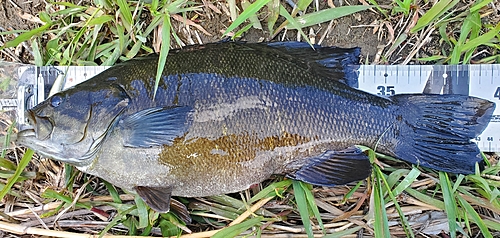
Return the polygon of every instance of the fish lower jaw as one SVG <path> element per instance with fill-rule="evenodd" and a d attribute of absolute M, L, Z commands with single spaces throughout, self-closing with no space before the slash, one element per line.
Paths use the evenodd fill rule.
<path fill-rule="evenodd" d="M 77 168 L 82 167 L 84 167 L 90 164 L 91 164 L 91 159 L 74 158 L 65 156 L 63 153 L 48 153 L 41 151 L 35 149 L 36 152 L 41 155 L 45 157 L 50 158 L 54 160 L 70 164 L 76 166 Z"/>
<path fill-rule="evenodd" d="M 34 138 L 36 137 L 36 133 L 34 129 L 30 128 L 31 129 L 26 129 L 19 132 L 17 136 L 19 137 L 17 138 L 29 138 L 33 137 Z"/>
<path fill-rule="evenodd" d="M 91 164 L 93 158 L 86 158 L 70 156 L 68 154 L 69 150 L 65 149 L 63 145 L 57 146 L 52 145 L 54 144 L 48 143 L 44 143 L 33 136 L 27 136 L 29 132 L 23 132 L 23 134 L 19 134 L 22 136 L 18 136 L 17 143 L 28 148 L 32 149 L 39 154 L 44 157 L 50 158 L 58 161 L 71 164 L 77 166 L 77 167 Z"/>

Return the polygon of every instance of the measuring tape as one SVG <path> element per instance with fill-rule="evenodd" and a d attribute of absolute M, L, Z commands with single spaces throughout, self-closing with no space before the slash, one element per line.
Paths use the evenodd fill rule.
<path fill-rule="evenodd" d="M 488 126 L 482 134 L 474 139 L 480 149 L 485 152 L 500 152 L 500 64 L 491 65 L 368 65 L 362 65 L 357 68 L 358 80 L 353 86 L 365 91 L 382 96 L 407 93 L 448 94 L 457 94 L 474 96 L 490 100 L 499 104 L 495 110 Z M 50 66 L 38 67 L 26 66 L 18 67 L 18 98 L 6 99 L 5 95 L 0 95 L 0 109 L 15 108 L 20 112 L 30 108 L 47 98 L 51 91 L 63 90 L 91 78 L 109 67 L 103 66 L 77 66 L 55 67 Z M 25 122 L 24 114 L 25 113 L 17 113 L 20 130 Z"/>
<path fill-rule="evenodd" d="M 500 64 L 493 64 L 491 65 L 386 65 L 367 65 L 360 66 L 358 80 L 358 85 L 359 89 L 378 95 L 385 96 L 397 94 L 410 93 L 447 94 L 457 94 L 474 96 L 495 102 L 497 105 L 489 124 L 482 134 L 474 139 L 480 149 L 485 152 L 500 152 Z"/>

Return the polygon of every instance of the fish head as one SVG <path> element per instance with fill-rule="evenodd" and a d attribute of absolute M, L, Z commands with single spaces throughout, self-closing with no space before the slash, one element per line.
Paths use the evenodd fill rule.
<path fill-rule="evenodd" d="M 120 85 L 114 84 L 110 84 L 103 87 L 100 85 L 89 85 L 79 86 L 57 93 L 25 113 L 32 128 L 21 131 L 18 135 L 17 143 L 30 148 L 45 156 L 61 161 L 77 165 L 86 163 L 91 160 L 100 148 L 102 142 L 110 130 L 116 122 L 118 117 L 128 105 L 130 99 L 124 88 Z"/>

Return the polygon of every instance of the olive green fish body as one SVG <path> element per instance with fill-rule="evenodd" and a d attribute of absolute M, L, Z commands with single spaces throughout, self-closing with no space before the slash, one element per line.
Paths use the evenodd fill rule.
<path fill-rule="evenodd" d="M 113 149 L 101 150 L 101 154 L 86 171 L 98 175 L 123 187 L 130 188 L 137 184 L 160 185 L 167 181 L 175 186 L 172 194 L 180 196 L 204 196 L 239 191 L 268 178 L 272 174 L 279 174 L 301 168 L 306 158 L 318 155 L 327 150 L 341 150 L 353 145 L 373 146 L 385 129 L 390 126 L 391 121 L 371 119 L 363 115 L 370 115 L 395 120 L 388 108 L 392 105 L 388 101 L 384 107 L 370 106 L 368 101 L 352 101 L 348 104 L 345 97 L 337 96 L 326 90 L 309 87 L 291 87 L 261 79 L 229 77 L 197 73 L 194 77 L 168 77 L 164 80 L 168 83 L 170 91 L 163 89 L 158 91 L 156 100 L 162 101 L 164 106 L 193 107 L 189 129 L 181 136 L 174 140 L 172 145 L 142 149 L 117 147 Z M 118 132 L 108 137 L 103 147 L 112 148 L 114 144 L 121 144 L 122 133 Z M 106 177 L 110 174 L 118 174 L 123 171 L 132 174 L 129 179 Z M 162 95 L 176 95 L 180 95 L 161 100 Z M 140 111 L 146 108 L 137 108 L 131 114 Z M 147 107 L 154 107 L 159 105 L 147 105 Z M 136 100 L 131 98 L 130 105 Z M 142 181 L 133 181 L 142 177 Z M 144 82 L 131 83 L 138 85 Z M 345 118 L 340 121 L 334 118 Z"/>
<path fill-rule="evenodd" d="M 152 107 L 193 107 L 191 125 L 184 135 L 174 140 L 173 145 L 143 149 L 118 147 L 112 151 L 104 149 L 89 168 L 83 170 L 131 190 L 136 184 L 146 184 L 150 186 L 160 186 L 166 183 L 173 184 L 173 196 L 203 196 L 240 191 L 273 175 L 293 171 L 304 165 L 306 158 L 319 155 L 327 150 L 341 150 L 353 145 L 373 146 L 384 131 L 396 118 L 393 114 L 390 100 L 355 90 L 344 84 L 316 73 L 313 68 L 291 67 L 289 61 L 277 63 L 261 52 L 238 44 L 235 50 L 209 49 L 203 54 L 197 51 L 170 54 L 163 78 L 153 101 L 156 57 L 150 57 L 121 65 L 100 75 L 101 81 L 116 77 L 113 82 L 121 85 L 130 96 L 129 106 L 122 116 L 130 115 Z M 109 148 L 121 143 L 122 134 L 108 138 L 104 148 Z M 250 62 L 252 58 L 263 59 L 258 68 Z M 127 170 L 129 179 L 113 177 Z M 226 58 L 217 62 L 212 59 Z M 115 75 L 125 75 L 121 79 Z"/>

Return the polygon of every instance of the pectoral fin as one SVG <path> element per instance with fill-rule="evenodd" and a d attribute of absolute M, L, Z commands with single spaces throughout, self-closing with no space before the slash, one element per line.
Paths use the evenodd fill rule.
<path fill-rule="evenodd" d="M 294 173 L 287 176 L 293 179 L 303 181 L 311 184 L 323 186 L 332 186 L 345 184 L 350 182 L 362 180 L 369 176 L 371 172 L 371 165 L 368 156 L 363 153 L 360 149 L 353 147 L 340 151 L 327 151 L 320 155 L 315 157 L 309 158 L 306 163 L 298 170 Z"/>
<path fill-rule="evenodd" d="M 163 145 L 171 145 L 174 139 L 181 136 L 186 132 L 190 125 L 192 120 L 191 116 L 192 112 L 192 107 L 158 107 L 144 110 L 126 117 L 119 122 L 119 129 L 122 133 L 122 136 L 124 140 L 124 146 L 131 147 L 149 147 Z"/>

